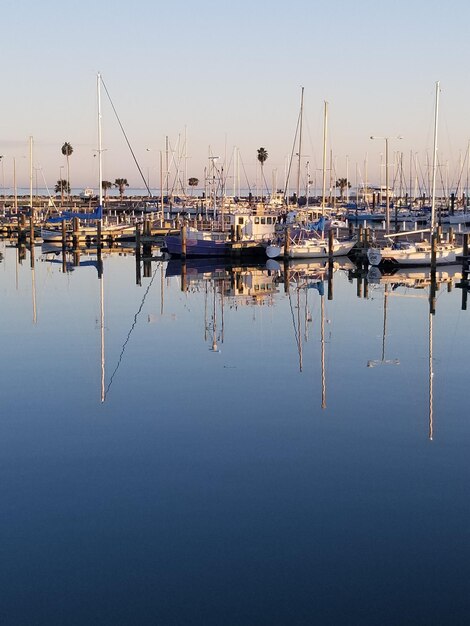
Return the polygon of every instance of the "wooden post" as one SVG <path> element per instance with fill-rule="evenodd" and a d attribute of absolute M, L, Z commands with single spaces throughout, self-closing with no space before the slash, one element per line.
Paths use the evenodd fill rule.
<path fill-rule="evenodd" d="M 181 228 L 181 257 L 182 259 L 186 259 L 187 247 L 187 228 L 185 220 Z"/>
<path fill-rule="evenodd" d="M 334 272 L 333 263 L 333 258 L 334 257 L 330 256 L 328 266 L 328 300 L 331 301 L 333 300 L 333 276 Z"/>
<path fill-rule="evenodd" d="M 431 266 L 431 280 L 429 300 L 430 310 L 431 315 L 435 315 L 435 311 L 436 293 L 437 289 L 436 274 L 436 268 L 435 264 Z"/>
<path fill-rule="evenodd" d="M 22 241 L 24 236 L 24 226 L 25 218 L 23 214 L 18 214 L 17 221 L 17 233 L 18 243 Z"/>
<path fill-rule="evenodd" d="M 288 259 L 289 258 L 290 238 L 290 230 L 288 226 L 286 226 L 285 230 L 284 251 L 284 259 Z"/>
<path fill-rule="evenodd" d="M 290 279 L 289 266 L 288 261 L 286 256 L 284 259 L 284 291 L 287 295 L 289 293 L 290 285 Z"/>
<path fill-rule="evenodd" d="M 102 253 L 102 249 L 100 245 L 97 248 L 97 262 L 98 278 L 101 279 L 103 274 L 103 268 Z"/>
<path fill-rule="evenodd" d="M 136 223 L 135 231 L 136 247 L 136 284 L 141 286 L 141 238 L 140 227 L 138 223 Z"/>
<path fill-rule="evenodd" d="M 62 234 L 62 247 L 64 251 L 66 247 L 67 232 L 66 231 L 66 224 L 65 220 L 62 220 L 61 226 Z"/>
<path fill-rule="evenodd" d="M 151 263 L 152 265 L 152 255 L 151 244 L 143 242 L 142 247 L 143 271 L 144 278 L 151 278 L 152 272 Z"/>
<path fill-rule="evenodd" d="M 181 291 L 186 293 L 187 289 L 187 272 L 186 259 L 182 257 L 181 274 Z"/>
<path fill-rule="evenodd" d="M 328 256 L 330 260 L 331 263 L 334 255 L 334 234 L 333 230 L 330 229 L 329 233 L 328 234 Z"/>
<path fill-rule="evenodd" d="M 363 277 L 359 276 L 357 278 L 357 296 L 358 298 L 362 298 L 362 278 Z"/>
<path fill-rule="evenodd" d="M 97 249 L 100 250 L 102 245 L 102 222 L 103 221 L 99 220 L 97 222 Z"/>
<path fill-rule="evenodd" d="M 469 233 L 465 233 L 463 236 L 463 257 L 464 261 L 467 261 L 469 253 Z"/>
<path fill-rule="evenodd" d="M 438 233 L 434 232 L 431 237 L 431 272 L 436 270 L 436 263 L 437 247 Z"/>
<path fill-rule="evenodd" d="M 455 237 L 454 233 L 454 229 L 451 227 L 449 227 L 448 233 L 449 243 L 454 243 Z"/>
<path fill-rule="evenodd" d="M 34 269 L 35 264 L 34 249 L 34 240 L 33 242 L 30 246 L 30 265 L 31 269 Z"/>
<path fill-rule="evenodd" d="M 30 217 L 30 244 L 31 250 L 34 246 L 35 237 L 34 226 L 34 217 L 33 213 Z"/>
<path fill-rule="evenodd" d="M 73 219 L 73 247 L 78 247 L 79 243 L 79 219 L 75 217 Z"/>

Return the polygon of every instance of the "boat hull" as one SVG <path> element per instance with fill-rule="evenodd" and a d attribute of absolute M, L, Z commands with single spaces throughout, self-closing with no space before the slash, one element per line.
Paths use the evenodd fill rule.
<path fill-rule="evenodd" d="M 367 254 L 369 262 L 372 266 L 387 265 L 392 265 L 406 267 L 413 267 L 430 265 L 432 260 L 432 252 L 430 247 L 427 249 L 413 249 L 396 250 L 392 248 L 386 248 L 382 249 L 374 248 L 369 249 Z M 463 254 L 463 248 L 458 246 L 439 246 L 436 252 L 436 257 L 435 261 L 436 265 L 446 265 L 457 263 L 457 258 Z"/>
<path fill-rule="evenodd" d="M 217 241 L 198 239 L 194 239 L 188 238 L 186 241 L 186 257 L 218 257 L 229 256 L 231 251 L 228 241 Z M 180 236 L 169 235 L 165 237 L 165 245 L 169 254 L 172 256 L 182 256 L 182 240 Z"/>
<path fill-rule="evenodd" d="M 300 244 L 292 244 L 287 251 L 287 257 L 291 259 L 303 259 L 316 258 L 325 259 L 330 258 L 328 240 L 322 242 L 305 240 L 307 242 Z M 347 256 L 355 245 L 355 241 L 334 241 L 333 246 L 332 256 Z M 283 255 L 284 251 L 283 247 L 270 245 L 266 249 L 267 258 L 277 258 Z"/>

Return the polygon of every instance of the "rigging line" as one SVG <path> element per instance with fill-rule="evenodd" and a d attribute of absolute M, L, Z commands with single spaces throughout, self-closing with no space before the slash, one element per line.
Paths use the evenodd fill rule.
<path fill-rule="evenodd" d="M 138 317 L 142 310 L 145 300 L 155 278 L 158 267 L 158 265 L 154 271 L 151 279 L 144 294 L 138 310 L 137 311 L 134 316 L 134 320 L 131 327 L 129 331 L 126 339 L 122 347 L 118 362 L 110 378 L 110 380 L 104 394 L 104 398 L 106 399 L 106 397 L 112 384 L 114 378 L 121 364 L 126 347 L 130 339 L 130 337 L 136 325 Z"/>
<path fill-rule="evenodd" d="M 246 173 L 246 172 L 243 160 L 241 154 L 241 152 L 239 152 L 239 156 L 242 167 L 245 177 L 246 183 L 248 186 L 248 190 L 251 195 L 251 188 L 248 177 Z"/>
<path fill-rule="evenodd" d="M 294 331 L 295 338 L 298 350 L 300 356 L 300 337 L 297 331 L 297 328 L 295 320 L 295 315 L 293 309 L 291 295 L 290 289 L 289 291 L 289 301 L 292 319 Z M 300 328 L 299 331 L 300 333 Z"/>
<path fill-rule="evenodd" d="M 442 166 L 439 159 L 439 156 L 437 156 L 437 171 L 439 175 L 441 184 L 441 196 L 447 194 L 447 191 L 444 179 L 442 173 Z M 441 207 L 442 205 L 442 200 L 440 205 Z"/>
<path fill-rule="evenodd" d="M 469 154 L 469 147 L 467 144 L 467 147 L 463 161 L 462 161 L 460 170 L 459 174 L 455 188 L 455 194 L 457 195 L 459 188 L 461 184 L 464 170 L 467 164 L 467 162 Z"/>
<path fill-rule="evenodd" d="M 51 201 L 54 208 L 54 209 L 58 209 L 51 194 L 47 184 L 43 170 L 41 169 L 41 173 L 45 187 L 49 196 L 49 200 Z M 44 222 L 46 221 L 50 211 L 50 205 L 49 205 L 46 211 L 45 217 L 44 218 Z"/>
<path fill-rule="evenodd" d="M 125 139 L 133 158 L 141 177 L 150 197 L 152 195 L 146 180 L 132 148 L 126 133 L 124 129 L 113 102 L 111 99 L 110 95 L 102 77 L 101 78 L 101 83 L 104 88 L 116 117 Z"/>

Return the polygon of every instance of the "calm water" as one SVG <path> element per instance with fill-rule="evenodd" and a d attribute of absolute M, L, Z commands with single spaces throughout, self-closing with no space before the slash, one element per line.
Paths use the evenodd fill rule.
<path fill-rule="evenodd" d="M 337 267 L 329 286 L 321 266 L 293 267 L 288 280 L 274 263 L 271 269 L 188 268 L 182 277 L 179 262 L 150 262 L 137 285 L 133 252 L 105 253 L 100 281 L 94 255 L 82 253 L 79 266 L 63 268 L 61 255 L 36 253 L 33 270 L 28 250 L 20 263 L 17 250 L 1 242 L 0 282 L 2 305 L 1 343 L 0 498 L 0 620 L 2 624 L 310 625 L 315 624 L 468 624 L 470 620 L 470 423 L 467 397 L 470 311 L 462 310 L 462 290 L 441 284 L 430 324 L 428 285 L 421 271 L 394 278 L 370 276 L 371 283 L 352 278 L 350 266 Z"/>

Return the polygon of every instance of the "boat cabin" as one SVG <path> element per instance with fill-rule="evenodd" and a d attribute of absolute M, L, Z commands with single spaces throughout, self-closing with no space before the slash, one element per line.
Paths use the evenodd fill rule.
<path fill-rule="evenodd" d="M 239 214 L 230 214 L 225 216 L 226 224 L 227 229 L 234 229 L 234 234 L 238 240 L 245 239 L 269 239 L 275 235 L 275 227 L 278 222 L 278 217 L 275 215 L 261 215 Z"/>

